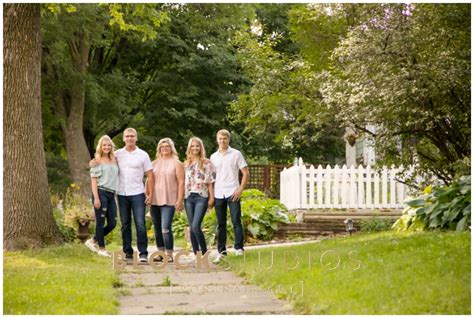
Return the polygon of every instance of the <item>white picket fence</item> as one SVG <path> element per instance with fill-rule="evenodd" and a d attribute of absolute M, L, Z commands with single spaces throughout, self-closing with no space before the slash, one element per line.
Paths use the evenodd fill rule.
<path fill-rule="evenodd" d="M 388 208 L 395 209 L 402 208 L 406 192 L 405 185 L 394 180 L 399 169 L 393 166 L 389 169 L 384 167 L 380 174 L 369 166 L 365 167 L 360 165 L 356 168 L 352 165 L 349 169 L 345 165 L 341 168 L 337 164 L 333 169 L 329 165 L 323 168 L 320 164 L 316 169 L 312 164 L 308 170 L 300 157 L 298 163 L 289 169 L 284 169 L 280 174 L 280 201 L 289 209 L 318 209 L 322 208 L 347 209 L 371 209 Z"/>

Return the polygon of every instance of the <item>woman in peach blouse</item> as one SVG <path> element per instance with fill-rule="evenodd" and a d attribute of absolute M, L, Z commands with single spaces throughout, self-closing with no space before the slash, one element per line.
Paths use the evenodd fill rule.
<path fill-rule="evenodd" d="M 166 251 L 168 258 L 168 262 L 173 262 L 173 248 L 174 244 L 173 239 L 172 223 L 175 212 L 183 209 L 184 184 L 184 169 L 182 164 L 179 160 L 173 141 L 169 138 L 163 138 L 158 143 L 157 147 L 156 160 L 152 161 L 153 167 L 153 171 L 155 179 L 152 203 L 150 212 L 154 228 L 157 250 Z M 159 256 L 152 261 L 162 261 L 161 257 Z"/>
<path fill-rule="evenodd" d="M 189 140 L 186 154 L 187 158 L 184 163 L 185 171 L 185 205 L 187 217 L 190 228 L 190 236 L 194 255 L 199 251 L 205 255 L 207 248 L 205 238 L 201 226 L 206 211 L 214 206 L 214 192 L 213 183 L 215 180 L 215 170 L 213 164 L 207 159 L 205 149 L 202 140 L 196 137 L 193 137 Z"/>

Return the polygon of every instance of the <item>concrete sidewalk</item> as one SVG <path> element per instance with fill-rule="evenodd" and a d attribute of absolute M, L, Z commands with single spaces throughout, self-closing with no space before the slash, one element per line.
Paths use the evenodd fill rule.
<path fill-rule="evenodd" d="M 264 290 L 257 286 L 248 284 L 243 278 L 237 276 L 233 273 L 211 263 L 209 268 L 197 268 L 192 256 L 181 258 L 181 264 L 190 265 L 185 269 L 178 269 L 174 263 L 168 264 L 165 268 L 156 269 L 149 265 L 141 265 L 136 269 L 130 264 L 120 274 L 121 280 L 124 284 L 124 295 L 119 297 L 120 306 L 119 313 L 124 314 L 292 314 L 291 305 L 283 300 L 279 300 L 269 291 Z M 313 243 L 319 241 L 306 241 L 302 242 L 271 244 L 246 247 L 246 250 Z M 215 250 L 211 253 L 210 260 L 214 259 L 217 254 Z M 149 248 L 149 256 L 157 249 Z M 229 249 L 228 253 L 233 253 L 233 249 Z"/>

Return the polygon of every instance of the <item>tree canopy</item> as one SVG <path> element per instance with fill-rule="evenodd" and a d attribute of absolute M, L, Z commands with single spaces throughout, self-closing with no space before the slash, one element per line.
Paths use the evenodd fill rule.
<path fill-rule="evenodd" d="M 171 136 L 183 158 L 188 138 L 196 134 L 204 140 L 208 154 L 215 149 L 215 131 L 226 127 L 232 132 L 234 145 L 242 150 L 252 162 L 291 162 L 296 155 L 314 164 L 342 164 L 344 160 L 344 130 L 348 127 L 374 141 L 378 164 L 417 165 L 418 174 L 432 175 L 448 183 L 458 175 L 466 173 L 470 166 L 470 10 L 469 4 L 82 4 L 78 5 L 55 5 L 42 12 L 43 64 L 42 100 L 45 141 L 50 172 L 59 175 L 66 160 L 72 173 L 75 166 L 81 170 L 94 151 L 95 142 L 100 135 L 109 134 L 121 146 L 121 133 L 128 125 L 138 128 L 139 145 L 154 157 L 157 140 Z M 71 111 L 81 105 L 75 117 Z M 367 128 L 369 124 L 376 127 L 375 132 Z M 78 135 L 83 141 L 72 141 Z M 82 164 L 70 165 L 75 160 Z"/>
<path fill-rule="evenodd" d="M 417 163 L 420 172 L 430 173 L 448 184 L 456 175 L 469 173 L 470 161 L 470 30 L 470 9 L 469 5 L 447 4 L 418 4 L 414 5 L 398 4 L 394 5 L 369 5 L 370 15 L 362 19 L 348 34 L 334 51 L 332 57 L 334 68 L 329 71 L 323 91 L 327 104 L 337 110 L 337 117 L 347 125 L 363 131 L 367 124 L 375 125 L 376 133 L 368 132 L 375 141 L 376 151 L 382 162 L 408 165 Z"/>

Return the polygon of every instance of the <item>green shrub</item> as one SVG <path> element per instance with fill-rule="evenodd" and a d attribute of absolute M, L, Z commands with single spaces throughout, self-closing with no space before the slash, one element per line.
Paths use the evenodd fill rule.
<path fill-rule="evenodd" d="M 363 232 L 378 232 L 383 231 L 390 230 L 391 227 L 393 223 L 391 219 L 385 218 L 380 218 L 375 217 L 368 219 L 364 219 L 360 221 L 360 230 Z"/>
<path fill-rule="evenodd" d="M 50 193 L 50 198 L 51 204 L 53 208 L 53 216 L 56 224 L 66 242 L 73 242 L 76 238 L 76 231 L 69 227 L 64 224 L 64 216 L 63 199 L 63 195 L 56 193 Z"/>
<path fill-rule="evenodd" d="M 179 238 L 185 237 L 184 236 L 184 230 L 187 226 L 188 228 L 188 223 L 185 211 L 184 212 L 184 209 L 182 213 L 176 213 L 173 219 L 173 233 L 174 237 Z"/>
<path fill-rule="evenodd" d="M 394 229 L 400 231 L 422 229 L 447 229 L 459 231 L 468 229 L 471 223 L 471 176 L 462 176 L 459 180 L 452 183 L 451 185 L 432 189 L 430 186 L 425 189 L 423 194 L 415 198 L 404 202 L 409 206 L 403 211 L 403 215 L 393 226 Z"/>
<path fill-rule="evenodd" d="M 282 212 L 286 209 L 278 200 L 265 198 L 264 192 L 254 189 L 249 189 L 242 194 L 242 212 L 243 210 L 242 221 L 246 237 L 253 237 L 254 239 L 265 240 L 271 240 L 278 229 L 278 225 L 282 223 L 289 223 L 289 218 Z"/>
<path fill-rule="evenodd" d="M 73 228 L 69 227 L 64 224 L 63 215 L 63 213 L 57 208 L 53 208 L 53 214 L 55 221 L 56 224 L 58 228 L 62 234 L 66 242 L 73 242 L 76 238 L 76 232 Z"/>

